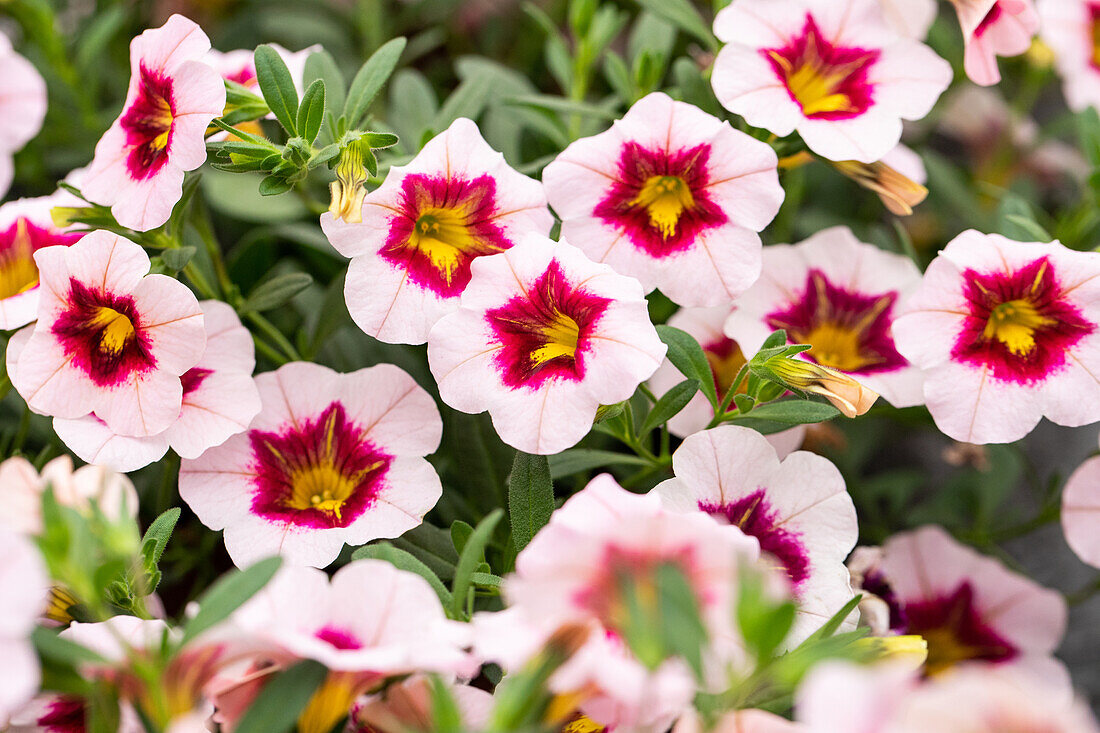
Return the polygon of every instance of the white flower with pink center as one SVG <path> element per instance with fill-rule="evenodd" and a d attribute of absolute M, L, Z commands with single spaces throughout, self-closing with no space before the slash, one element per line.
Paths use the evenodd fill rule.
<path fill-rule="evenodd" d="M 138 509 L 138 497 L 132 482 L 125 476 L 98 466 L 84 466 L 74 471 L 72 459 L 66 455 L 49 461 L 40 473 L 23 457 L 12 457 L 0 463 L 0 486 L 4 487 L 0 507 L 0 522 L 21 534 L 38 534 L 42 529 L 42 496 L 48 486 L 59 504 L 83 512 L 89 512 L 92 500 L 106 517 L 116 520 L 126 517 L 136 518 Z"/>
<path fill-rule="evenodd" d="M 1100 108 L 1100 0 L 1040 0 L 1036 3 L 1038 13 L 1041 19 L 1040 32 L 1042 39 L 1055 52 L 1055 65 L 1063 81 L 1064 94 L 1070 108 L 1075 111 L 1081 111 L 1090 106 Z"/>
<path fill-rule="evenodd" d="M 39 276 L 34 256 L 39 249 L 52 246 L 68 246 L 79 240 L 84 234 L 65 231 L 54 224 L 50 214 L 50 209 L 76 197 L 60 192 L 51 196 L 16 200 L 0 205 L 0 330 L 11 330 L 32 322 L 37 316 L 39 293 Z"/>
<path fill-rule="evenodd" d="M 18 710 L 8 721 L 7 731 L 11 733 L 85 733 L 88 711 L 88 705 L 85 698 L 75 694 L 43 693 L 37 696 L 29 703 Z M 116 733 L 145 733 L 145 728 L 136 712 L 131 705 L 123 703 L 119 707 L 119 719 Z"/>
<path fill-rule="evenodd" d="M 223 114 L 226 93 L 221 75 L 202 60 L 210 48 L 209 39 L 197 24 L 179 15 L 172 15 L 162 27 L 145 31 L 131 42 L 131 78 L 124 109 L 96 146 L 95 156 L 83 181 L 82 193 L 91 201 L 110 207 L 119 224 L 142 231 L 164 225 L 181 196 L 185 172 L 199 167 L 206 161 L 205 132 L 212 119 Z"/>
<path fill-rule="evenodd" d="M 258 92 L 259 85 L 254 60 L 254 51 L 249 49 L 238 49 L 225 52 L 210 49 L 203 60 L 215 69 L 224 80 L 234 82 Z M 299 96 L 304 92 L 303 80 L 306 62 L 310 55 L 322 50 L 322 46 L 318 43 L 298 51 L 291 51 L 275 43 L 269 44 L 286 64 Z"/>
<path fill-rule="evenodd" d="M 1072 251 L 1058 243 L 1022 243 L 969 230 L 953 240 L 927 268 L 921 285 L 894 322 L 893 333 L 899 352 L 924 372 L 924 399 L 940 431 L 957 440 L 972 443 L 1008 443 L 1028 435 L 1043 416 L 1061 425 L 1080 426 L 1100 419 L 1100 311 L 1100 255 Z"/>
<path fill-rule="evenodd" d="M 1015 56 L 1027 51 L 1040 27 L 1040 20 L 1032 0 L 951 0 L 956 9 L 965 44 L 964 67 L 968 77 L 977 84 L 985 86 L 997 84 L 1001 78 L 997 60 L 998 56 Z"/>
<path fill-rule="evenodd" d="M 1100 567 L 1100 503 L 1100 457 L 1094 457 L 1087 460 L 1078 467 L 1067 480 L 1062 496 L 1061 522 L 1067 544 L 1082 561 L 1096 567 Z"/>
<path fill-rule="evenodd" d="M 723 333 L 724 324 L 733 310 L 729 305 L 707 308 L 682 308 L 668 320 L 668 325 L 685 331 L 700 343 L 712 372 L 719 397 L 724 396 L 746 362 L 746 358 L 738 344 Z M 685 438 L 707 427 L 714 415 L 714 409 L 703 393 L 697 392 L 683 410 L 668 421 L 668 428 L 672 434 Z M 652 390 L 659 396 L 687 378 L 666 359 L 648 382 Z M 806 432 L 806 426 L 797 427 L 768 436 L 768 440 L 782 457 L 800 447 Z M 738 391 L 744 392 L 744 386 Z"/>
<path fill-rule="evenodd" d="M 437 322 L 429 337 L 427 358 L 444 402 L 458 410 L 473 414 L 488 410 L 503 442 L 528 453 L 554 454 L 574 445 L 588 433 L 600 405 L 623 401 L 658 368 L 666 350 L 649 318 L 646 300 L 637 281 L 615 273 L 609 265 L 593 263 L 572 245 L 532 234 L 504 253 L 474 261 L 471 280 L 462 297 L 461 309 Z"/>
<path fill-rule="evenodd" d="M 179 487 L 181 497 L 209 529 L 222 530 L 229 555 L 240 568 L 272 554 L 282 554 L 290 563 L 323 567 L 335 560 L 344 544 L 361 545 L 379 537 L 395 537 L 416 526 L 439 499 L 443 488 L 433 468 L 423 457 L 438 448 L 443 425 L 433 399 L 397 366 L 383 364 L 343 375 L 316 364 L 295 362 L 256 377 L 262 408 L 248 429 L 196 458 L 182 460 Z"/>
<path fill-rule="evenodd" d="M 858 241 L 847 227 L 835 227 L 819 232 L 798 245 L 774 245 L 765 249 L 762 277 L 738 302 L 724 329 L 726 333 L 753 354 L 773 330 L 785 329 L 790 343 L 812 345 L 802 358 L 848 373 L 901 408 L 922 402 L 922 374 L 897 351 L 891 330 L 904 301 L 921 285 L 920 271 L 909 259 Z"/>
<path fill-rule="evenodd" d="M 896 535 L 884 544 L 880 566 L 864 575 L 861 587 L 886 602 L 890 610 L 890 622 L 895 633 L 922 635 L 929 647 L 924 669 L 928 675 L 939 675 L 962 665 L 974 664 L 1023 670 L 1069 688 L 1068 672 L 1052 655 L 1063 636 L 1067 620 L 1066 602 L 1058 592 L 1041 587 L 1030 579 L 1006 568 L 1001 562 L 960 544 L 940 527 L 929 526 Z"/>
<path fill-rule="evenodd" d="M 54 418 L 54 431 L 81 460 L 125 472 L 135 470 L 160 459 L 170 447 L 183 458 L 196 458 L 209 448 L 224 443 L 230 436 L 243 432 L 261 408 L 259 394 L 251 375 L 255 367 L 254 344 L 251 336 L 229 304 L 211 300 L 200 302 L 206 334 L 206 348 L 200 361 L 181 376 L 182 402 L 178 418 L 161 433 L 145 437 L 126 436 L 115 432 L 101 419 L 94 414 L 75 419 Z"/>
<path fill-rule="evenodd" d="M 0 720 L 5 720 L 31 699 L 38 689 L 41 673 L 39 662 L 30 635 L 41 613 L 46 607 L 49 581 L 44 564 L 37 548 L 25 537 L 6 528 L 0 528 Z"/>
<path fill-rule="evenodd" d="M 812 151 L 831 160 L 877 161 L 900 141 L 903 121 L 924 118 L 953 78 L 950 65 L 918 41 L 896 35 L 885 23 L 879 0 L 737 0 L 715 17 L 714 32 L 726 44 L 715 61 L 712 83 L 719 101 L 729 110 L 744 117 L 748 123 L 785 137 L 796 130 Z"/>
<path fill-rule="evenodd" d="M 181 377 L 199 361 L 205 347 L 203 315 L 196 298 L 185 285 L 165 275 L 149 274 L 150 259 L 140 246 L 107 231 L 95 231 L 69 247 L 48 247 L 34 254 L 41 282 L 37 322 L 22 348 L 11 375 L 13 385 L 33 411 L 56 417 L 79 418 L 94 412 L 116 433 L 132 436 L 154 435 L 166 429 L 179 415 L 183 392 Z"/>
<path fill-rule="evenodd" d="M 674 478 L 661 483 L 653 491 L 673 510 L 692 513 L 703 512 L 736 527 L 759 542 L 761 550 L 788 576 L 800 612 L 788 644 L 800 642 L 835 614 L 854 597 L 844 560 L 856 544 L 858 529 L 855 509 L 839 470 L 825 458 L 801 450 L 780 461 L 774 448 L 758 432 L 738 426 L 722 426 L 689 436 L 673 455 Z"/>
<path fill-rule="evenodd" d="M 38 133 L 42 126 L 47 108 L 47 86 L 41 75 L 29 61 L 14 51 L 8 38 L 0 32 L 0 196 L 4 195 L 10 187 L 14 173 L 12 155 L 18 151 Z"/>
<path fill-rule="evenodd" d="M 562 221 L 562 237 L 580 247 L 591 260 L 610 264 L 617 272 L 637 278 L 647 291 L 657 288 L 679 305 L 712 306 L 728 303 L 754 282 L 759 272 L 761 243 L 758 234 L 775 216 L 785 195 L 778 182 L 777 158 L 772 148 L 695 107 L 656 91 L 635 103 L 622 119 L 604 133 L 574 142 L 543 170 L 543 179 L 549 202 Z"/>
<path fill-rule="evenodd" d="M 351 316 L 364 332 L 388 343 L 424 344 L 433 325 L 442 317 L 458 308 L 460 296 L 471 279 L 471 264 L 480 257 L 506 251 L 528 233 L 548 234 L 553 224 L 541 183 L 510 169 L 503 156 L 487 145 L 473 121 L 461 117 L 429 142 L 408 165 L 392 167 L 382 185 L 364 198 L 361 223 L 347 223 L 327 213 L 321 216 L 321 228 L 339 254 L 351 257 L 344 293 Z"/>

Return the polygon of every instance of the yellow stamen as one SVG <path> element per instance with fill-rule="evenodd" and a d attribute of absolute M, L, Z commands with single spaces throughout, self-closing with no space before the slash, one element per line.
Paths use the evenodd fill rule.
<path fill-rule="evenodd" d="M 677 176 L 661 175 L 648 178 L 635 198 L 629 202 L 631 206 L 646 208 L 651 226 L 659 230 L 663 238 L 667 239 L 675 234 L 678 223 L 684 211 L 692 209 L 695 205 L 694 197 L 690 188 L 684 180 Z"/>
<path fill-rule="evenodd" d="M 483 251 L 484 246 L 470 231 L 468 224 L 468 213 L 461 208 L 434 207 L 423 210 L 417 219 L 409 239 L 409 245 L 425 254 L 449 284 L 465 255 Z"/>
<path fill-rule="evenodd" d="M 1100 66 L 1100 20 L 1093 20 L 1091 28 L 1092 44 L 1092 52 L 1091 61 L 1094 66 Z"/>
<path fill-rule="evenodd" d="M 102 329 L 100 334 L 99 351 L 116 356 L 121 353 L 130 341 L 134 338 L 135 330 L 131 321 L 127 316 L 109 307 L 105 306 L 98 308 L 96 315 L 89 324 L 94 328 Z"/>
<path fill-rule="evenodd" d="M 805 49 L 801 56 L 793 63 L 776 51 L 769 51 L 769 56 L 782 70 L 784 78 L 790 92 L 796 98 L 806 116 L 830 112 L 852 112 L 857 109 L 849 96 L 840 90 L 842 84 L 867 62 L 862 59 L 839 65 L 834 65 L 823 59 L 818 49 L 816 36 L 812 33 L 808 35 Z"/>
<path fill-rule="evenodd" d="M 1035 345 L 1034 334 L 1036 330 L 1053 325 L 1056 319 L 1042 315 L 1028 299 L 1016 299 L 999 304 L 992 311 L 983 331 L 983 337 L 987 340 L 996 339 L 1006 346 L 1011 353 L 1017 356 L 1025 356 L 1031 352 Z"/>
<path fill-rule="evenodd" d="M 579 713 L 561 728 L 562 733 L 599 733 L 605 730 L 605 726 L 599 724 L 584 714 Z"/>
<path fill-rule="evenodd" d="M 858 330 L 836 323 L 826 322 L 818 324 L 807 334 L 799 340 L 812 345 L 811 354 L 818 363 L 846 372 L 858 371 L 876 360 L 861 353 L 861 335 Z"/>
<path fill-rule="evenodd" d="M 563 357 L 571 359 L 575 357 L 579 336 L 579 326 L 573 318 L 559 311 L 555 311 L 550 323 L 540 328 L 539 332 L 545 339 L 545 343 L 531 354 L 531 361 L 533 365 L 540 366 L 552 360 Z"/>
<path fill-rule="evenodd" d="M 16 231 L 14 239 L 8 249 L 0 254 L 0 299 L 5 299 L 29 290 L 38 284 L 38 272 L 33 259 L 33 248 L 25 219 L 20 218 L 16 224 Z"/>
<path fill-rule="evenodd" d="M 361 690 L 362 685 L 356 678 L 355 672 L 330 672 L 326 679 L 315 692 L 299 716 L 297 730 L 301 733 L 329 733 L 338 722 L 345 717 Z"/>

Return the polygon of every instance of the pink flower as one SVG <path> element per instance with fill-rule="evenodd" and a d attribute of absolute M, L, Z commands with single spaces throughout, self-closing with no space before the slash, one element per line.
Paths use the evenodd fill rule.
<path fill-rule="evenodd" d="M 0 196 L 4 195 L 10 187 L 14 172 L 12 156 L 36 135 L 41 128 L 47 109 L 47 84 L 32 64 L 13 50 L 6 36 L 0 33 Z"/>
<path fill-rule="evenodd" d="M 891 331 L 901 305 L 920 284 L 920 272 L 910 259 L 858 241 L 848 228 L 836 227 L 819 232 L 798 245 L 778 245 L 765 248 L 762 277 L 738 302 L 725 327 L 726 334 L 751 352 L 757 351 L 772 330 L 785 329 L 790 343 L 811 344 L 803 358 L 849 374 L 901 408 L 921 403 L 921 372 L 909 364 L 897 349 Z"/>
<path fill-rule="evenodd" d="M 928 267 L 921 285 L 894 323 L 893 332 L 898 351 L 924 372 L 924 399 L 939 429 L 954 439 L 971 443 L 1011 442 L 1027 435 L 1043 415 L 1061 425 L 1079 426 L 1100 418 L 1100 329 L 1100 256 L 1069 250 L 1056 241 L 1048 244 L 1014 242 L 1000 236 L 966 231 L 953 240 Z"/>
<path fill-rule="evenodd" d="M 432 701 L 430 680 L 426 675 L 416 674 L 399 683 L 390 684 L 383 691 L 363 698 L 354 705 L 349 721 L 349 729 L 358 733 L 405 733 L 410 730 L 417 731 L 433 731 Z M 472 686 L 450 682 L 444 684 L 458 707 L 464 727 L 468 730 L 482 730 L 488 723 L 494 700 L 490 693 Z"/>
<path fill-rule="evenodd" d="M 0 720 L 4 720 L 30 700 L 38 689 L 41 673 L 39 662 L 29 636 L 46 605 L 48 584 L 46 569 L 37 548 L 28 539 L 5 528 L 0 528 L 0 635 Z"/>
<path fill-rule="evenodd" d="M 500 255 L 475 260 L 470 283 L 462 297 L 461 309 L 439 321 L 429 335 L 428 360 L 444 402 L 457 410 L 475 414 L 488 409 L 498 433 L 507 444 L 529 453 L 553 454 L 572 446 L 588 433 L 599 406 L 629 399 L 638 385 L 655 371 L 666 351 L 649 319 L 646 301 L 636 280 L 616 274 L 607 264 L 594 264 L 573 246 L 533 234 Z"/>
<path fill-rule="evenodd" d="M 206 54 L 203 60 L 215 69 L 224 80 L 233 82 L 252 89 L 259 89 L 254 60 L 254 51 L 249 49 L 240 49 L 223 52 L 211 48 Z M 306 62 L 309 56 L 322 50 L 322 46 L 318 43 L 298 51 L 291 51 L 273 42 L 270 45 L 279 55 L 287 66 L 300 97 L 304 91 L 303 81 Z"/>
<path fill-rule="evenodd" d="M 11 330 L 31 322 L 36 318 L 39 296 L 39 277 L 33 254 L 40 249 L 56 245 L 68 246 L 80 239 L 83 234 L 64 231 L 53 223 L 50 213 L 51 208 L 74 198 L 65 192 L 50 196 L 13 201 L 0 205 L 0 330 Z"/>
<path fill-rule="evenodd" d="M 885 543 L 879 572 L 866 574 L 862 586 L 889 603 L 896 632 L 921 635 L 928 642 L 928 656 L 923 669 L 930 675 L 938 675 L 965 663 L 1020 669 L 1068 687 L 1068 676 L 1063 666 L 1051 655 L 1063 637 L 1067 618 L 1066 603 L 1060 594 L 1006 568 L 1003 564 L 958 543 L 940 527 L 930 526 L 896 535 Z"/>
<path fill-rule="evenodd" d="M 1066 540 L 1070 547 L 1081 560 L 1095 567 L 1100 567 L 1100 503 L 1100 457 L 1093 457 L 1081 464 L 1067 480 L 1062 497 L 1061 521 Z"/>
<path fill-rule="evenodd" d="M 89 513 L 92 500 L 103 514 L 112 519 L 120 519 L 125 516 L 136 518 L 138 509 L 138 497 L 132 482 L 125 476 L 98 466 L 84 466 L 74 471 L 72 459 L 65 455 L 51 460 L 44 466 L 40 475 L 29 461 L 21 457 L 12 457 L 0 463 L 0 486 L 4 486 L 3 497 L 3 509 L 0 513 L 0 520 L 11 529 L 22 534 L 38 534 L 42 529 L 42 495 L 49 486 L 58 504 Z"/>
<path fill-rule="evenodd" d="M 351 259 L 344 292 L 352 319 L 368 334 L 388 343 L 424 343 L 433 324 L 458 308 L 459 298 L 471 279 L 471 264 L 479 257 L 506 251 L 528 232 L 548 233 L 553 223 L 541 184 L 509 168 L 502 155 L 490 148 L 472 121 L 461 117 L 442 133 L 431 140 L 407 166 L 392 167 L 382 185 L 364 198 L 362 223 L 347 223 L 324 213 L 320 225 L 335 249 Z"/>
<path fill-rule="evenodd" d="M 342 375 L 320 365 L 298 362 L 256 377 L 262 408 L 247 430 L 193 459 L 182 460 L 179 493 L 208 528 L 225 531 L 224 539 L 230 556 L 240 568 L 268 555 L 281 554 L 291 563 L 324 567 L 336 558 L 344 544 L 359 545 L 380 537 L 395 537 L 416 526 L 441 496 L 440 480 L 424 456 L 437 449 L 443 426 L 433 400 L 409 375 L 393 365 L 384 364 Z"/>
<path fill-rule="evenodd" d="M 745 709 L 728 712 L 718 719 L 711 728 L 705 728 L 696 712 L 690 711 L 682 715 L 670 733 L 703 733 L 708 730 L 712 733 L 809 733 L 809 729 L 799 724 L 763 710 L 753 709 Z"/>
<path fill-rule="evenodd" d="M 761 244 L 757 234 L 775 217 L 784 195 L 778 181 L 776 156 L 771 148 L 690 104 L 675 101 L 659 91 L 640 100 L 606 132 L 574 142 L 544 169 L 543 178 L 550 204 L 562 219 L 562 238 L 576 244 L 593 261 L 606 263 L 622 274 L 638 278 L 647 292 L 657 287 L 674 302 L 690 306 L 714 306 L 727 303 L 751 285 L 758 275 Z"/>
<path fill-rule="evenodd" d="M 11 381 L 32 410 L 57 417 L 77 418 L 94 412 L 117 433 L 133 436 L 153 435 L 166 429 L 178 416 L 182 399 L 181 376 L 197 363 L 205 346 L 202 312 L 195 297 L 184 284 L 160 274 L 147 275 L 151 261 L 140 246 L 106 231 L 95 231 L 69 247 L 48 247 L 35 253 L 41 284 L 38 320 L 19 356 Z"/>
<path fill-rule="evenodd" d="M 739 345 L 723 333 L 723 327 L 732 310 L 729 305 L 706 308 L 682 308 L 668 320 L 668 325 L 685 331 L 700 343 L 712 371 L 719 397 L 724 396 L 746 362 L 746 358 Z M 668 421 L 670 433 L 683 438 L 706 428 L 713 418 L 714 410 L 707 398 L 699 391 L 683 410 Z M 648 382 L 651 388 L 659 397 L 687 378 L 666 359 Z M 766 437 L 781 457 L 799 448 L 806 433 L 806 426 L 799 426 Z"/>
<path fill-rule="evenodd" d="M 964 67 L 969 78 L 979 85 L 988 86 L 998 83 L 1001 78 L 997 63 L 997 56 L 1015 56 L 1027 51 L 1040 25 L 1039 17 L 1031 0 L 951 0 L 957 12 L 965 43 Z"/>
<path fill-rule="evenodd" d="M 88 711 L 86 699 L 77 695 L 54 693 L 41 693 L 29 703 L 18 710 L 8 721 L 10 733 L 84 733 Z M 123 703 L 119 707 L 119 719 L 117 733 L 144 733 L 145 729 L 140 718 L 131 705 Z"/>
<path fill-rule="evenodd" d="M 886 26 L 878 0 L 737 0 L 717 15 L 714 26 L 716 35 L 727 44 L 715 60 L 712 83 L 719 101 L 729 110 L 744 117 L 748 123 L 785 137 L 796 130 L 812 151 L 832 160 L 877 161 L 900 141 L 902 119 L 917 120 L 926 115 L 952 78 L 950 65 L 918 41 L 898 36 Z"/>
<path fill-rule="evenodd" d="M 1056 67 L 1063 80 L 1063 90 L 1069 106 L 1073 111 L 1081 111 L 1090 106 L 1100 107 L 1100 48 L 1096 41 L 1100 27 L 1100 3 L 1095 0 L 1041 0 L 1035 4 L 1041 19 L 1040 32 L 1043 41 L 1054 51 Z"/>
<path fill-rule="evenodd" d="M 195 23 L 179 15 L 172 15 L 161 28 L 147 30 L 131 42 L 131 79 L 123 112 L 99 141 L 81 191 L 91 201 L 110 207 L 119 224 L 142 231 L 164 225 L 182 194 L 184 172 L 200 167 L 206 159 L 205 132 L 212 119 L 221 115 L 225 105 L 225 90 L 221 75 L 202 61 L 210 46 L 208 38 Z"/>
<path fill-rule="evenodd" d="M 857 542 L 858 530 L 855 509 L 839 470 L 825 458 L 803 451 L 793 453 L 780 462 L 773 447 L 758 432 L 738 426 L 721 426 L 689 436 L 673 454 L 674 478 L 663 482 L 653 490 L 671 510 L 693 513 L 704 512 L 758 540 L 761 551 L 771 556 L 788 578 L 799 605 L 799 616 L 789 643 L 801 642 L 854 597 L 844 560 Z"/>
<path fill-rule="evenodd" d="M 206 348 L 200 361 L 181 376 L 183 395 L 179 416 L 165 431 L 146 437 L 134 437 L 116 433 L 101 419 L 94 414 L 75 419 L 54 418 L 54 430 L 70 449 L 86 462 L 109 466 L 119 471 L 132 471 L 160 459 L 170 447 L 183 458 L 196 458 L 209 448 L 224 443 L 230 436 L 243 432 L 261 408 L 259 393 L 251 376 L 255 363 L 253 338 L 228 303 L 212 301 L 201 301 L 206 335 Z"/>

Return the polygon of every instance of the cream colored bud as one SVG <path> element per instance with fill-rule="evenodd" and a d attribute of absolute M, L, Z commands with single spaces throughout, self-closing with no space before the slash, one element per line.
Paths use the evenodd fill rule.
<path fill-rule="evenodd" d="M 852 161 L 832 162 L 837 170 L 863 187 L 876 193 L 890 212 L 899 216 L 907 216 L 913 213 L 913 207 L 922 202 L 928 195 L 928 188 L 912 180 L 893 168 L 880 161 L 868 164 Z"/>
<path fill-rule="evenodd" d="M 330 183 L 331 199 L 329 211 L 335 218 L 351 223 L 360 223 L 362 219 L 361 209 L 366 192 L 364 185 L 367 179 L 367 172 L 363 164 L 363 156 L 358 145 L 353 143 L 343 151 L 335 169 L 337 180 Z"/>
<path fill-rule="evenodd" d="M 833 369 L 795 358 L 776 357 L 767 361 L 767 366 L 790 386 L 799 390 L 823 396 L 847 417 L 851 418 L 866 413 L 877 400 L 879 395 L 848 375 Z"/>
<path fill-rule="evenodd" d="M 926 640 L 919 635 L 900 635 L 898 636 L 868 637 L 855 641 L 856 646 L 871 657 L 872 661 L 886 660 L 903 663 L 914 671 L 920 668 L 926 660 L 928 655 L 928 645 Z"/>

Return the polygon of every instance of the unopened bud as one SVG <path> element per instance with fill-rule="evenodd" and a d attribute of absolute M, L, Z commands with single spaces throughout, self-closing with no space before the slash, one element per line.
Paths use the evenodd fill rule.
<path fill-rule="evenodd" d="M 65 229 L 74 225 L 80 217 L 82 217 L 92 210 L 90 207 L 59 207 L 51 207 L 50 213 L 53 224 L 59 229 Z"/>
<path fill-rule="evenodd" d="M 352 143 L 344 149 L 335 168 L 336 180 L 330 184 L 331 200 L 329 211 L 335 218 L 351 223 L 360 223 L 362 219 L 361 209 L 366 192 L 364 185 L 367 179 L 367 172 L 363 163 L 363 156 L 358 144 Z"/>
<path fill-rule="evenodd" d="M 927 659 L 928 653 L 928 645 L 926 640 L 919 635 L 901 635 L 897 636 L 868 637 L 855 641 L 856 646 L 869 657 L 869 661 L 881 661 L 886 660 L 903 663 L 915 670 L 919 669 Z"/>
<path fill-rule="evenodd" d="M 866 413 L 878 398 L 879 395 L 848 375 L 833 369 L 799 359 L 780 357 L 776 357 L 766 361 L 766 366 L 789 386 L 801 391 L 823 396 L 845 416 L 851 418 Z"/>
<path fill-rule="evenodd" d="M 888 165 L 880 161 L 868 164 L 855 161 L 841 161 L 831 163 L 837 170 L 863 187 L 876 193 L 890 212 L 899 216 L 907 216 L 913 213 L 913 207 L 922 202 L 928 195 L 928 188 L 912 180 Z"/>

